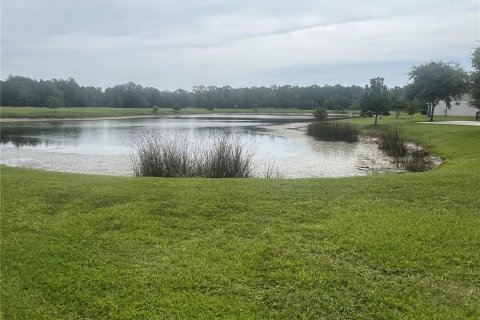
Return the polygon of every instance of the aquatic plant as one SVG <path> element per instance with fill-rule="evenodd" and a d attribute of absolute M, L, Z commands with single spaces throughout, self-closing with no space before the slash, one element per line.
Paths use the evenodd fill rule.
<path fill-rule="evenodd" d="M 307 134 L 319 140 L 330 141 L 339 141 L 354 142 L 358 141 L 358 137 L 360 130 L 354 125 L 348 122 L 340 121 L 324 121 L 312 123 L 307 126 Z"/>
<path fill-rule="evenodd" d="M 314 118 L 318 121 L 323 121 L 327 119 L 328 115 L 328 113 L 326 109 L 322 108 L 316 108 L 313 112 L 313 114 Z"/>
<path fill-rule="evenodd" d="M 244 178 L 252 176 L 253 165 L 252 159 L 254 154 L 253 147 L 243 142 L 241 134 L 234 134 L 227 132 L 215 135 L 212 139 L 208 139 L 209 143 L 192 143 L 187 137 L 176 134 L 170 135 L 148 132 L 134 139 L 131 161 L 135 176 L 178 177 L 199 177 L 222 178 Z"/>
<path fill-rule="evenodd" d="M 379 148 L 385 152 L 388 155 L 394 158 L 398 161 L 403 157 L 407 155 L 406 137 L 405 139 L 402 129 L 396 126 L 394 127 L 390 127 L 385 130 L 381 132 L 379 142 Z"/>
<path fill-rule="evenodd" d="M 403 162 L 403 164 L 406 170 L 414 172 L 420 172 L 424 171 L 428 168 L 427 167 L 425 159 L 428 153 L 418 148 L 415 150 L 409 153 L 405 158 Z"/>

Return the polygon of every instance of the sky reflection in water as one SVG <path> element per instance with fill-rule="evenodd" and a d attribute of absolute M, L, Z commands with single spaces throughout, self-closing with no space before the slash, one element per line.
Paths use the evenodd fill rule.
<path fill-rule="evenodd" d="M 202 143 L 210 139 L 213 134 L 227 130 L 236 133 L 241 133 L 246 143 L 253 144 L 255 150 L 256 176 L 262 176 L 267 164 L 273 165 L 283 177 L 332 177 L 358 175 L 366 175 L 365 166 L 375 167 L 388 165 L 389 161 L 378 149 L 374 143 L 336 143 L 315 141 L 298 130 L 292 130 L 287 128 L 301 126 L 300 122 L 311 121 L 309 116 L 294 117 L 290 116 L 253 115 L 217 115 L 209 116 L 191 116 L 85 121 L 62 121 L 11 123 L 1 124 L 1 162 L 8 165 L 30 167 L 56 171 L 124 175 L 131 175 L 129 159 L 133 139 L 147 131 L 185 135 L 194 142 Z"/>

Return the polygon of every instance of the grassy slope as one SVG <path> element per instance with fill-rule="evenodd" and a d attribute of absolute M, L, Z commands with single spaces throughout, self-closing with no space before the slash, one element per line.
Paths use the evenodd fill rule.
<path fill-rule="evenodd" d="M 0 118 L 51 118 L 55 119 L 68 118 L 84 118 L 107 117 L 138 116 L 154 116 L 158 114 L 174 114 L 172 109 L 161 108 L 158 113 L 154 113 L 152 108 L 93 108 L 88 107 L 84 108 L 60 108 L 56 110 L 44 108 L 24 107 L 0 107 Z M 311 114 L 312 110 L 286 109 L 217 109 L 210 111 L 206 109 L 196 108 L 185 108 L 178 113 L 183 114 L 199 114 L 224 112 L 233 113 L 281 113 L 290 112 Z"/>
<path fill-rule="evenodd" d="M 427 173 L 333 179 L 268 180 L 237 180 L 130 178 L 76 175 L 2 167 L 2 311 L 5 319 L 54 319 L 107 318 L 112 319 L 215 318 L 289 319 L 296 318 L 356 319 L 474 319 L 480 316 L 480 210 L 477 190 L 480 183 L 480 128 L 442 125 L 424 125 L 402 120 L 406 131 L 446 159 L 445 166 Z M 366 119 L 357 119 L 358 123 L 368 123 Z"/>

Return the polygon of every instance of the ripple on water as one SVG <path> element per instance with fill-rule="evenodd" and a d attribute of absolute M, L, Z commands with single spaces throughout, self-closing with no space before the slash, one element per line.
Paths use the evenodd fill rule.
<path fill-rule="evenodd" d="M 211 119 L 184 119 L 163 119 L 156 121 L 151 119 L 90 121 L 80 122 L 41 123 L 21 125 L 7 128 L 6 135 L 2 126 L 2 135 L 11 140 L 2 140 L 0 162 L 7 165 L 65 172 L 126 176 L 132 175 L 129 144 L 133 135 L 141 130 L 151 129 L 164 132 L 178 131 L 196 141 L 203 141 L 212 133 L 221 130 L 240 131 L 244 133 L 244 139 L 254 142 L 255 150 L 255 176 L 264 177 L 267 166 L 274 169 L 274 174 L 287 178 L 361 176 L 376 172 L 388 172 L 397 171 L 390 158 L 381 152 L 375 142 L 364 138 L 355 143 L 317 141 L 306 135 L 302 130 L 303 123 L 290 123 L 284 124 L 268 123 L 263 116 L 261 124 L 258 119 L 248 120 L 243 119 L 235 123 L 229 122 L 226 128 L 224 122 L 217 122 Z M 10 139 L 16 135 L 18 140 Z"/>

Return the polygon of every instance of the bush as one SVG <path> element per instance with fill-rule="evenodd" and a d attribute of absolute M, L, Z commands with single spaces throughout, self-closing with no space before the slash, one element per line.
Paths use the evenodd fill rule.
<path fill-rule="evenodd" d="M 401 158 L 406 156 L 407 154 L 406 140 L 400 127 L 390 127 L 381 133 L 379 143 L 379 148 L 383 150 L 386 154 L 396 159 L 397 160 Z"/>
<path fill-rule="evenodd" d="M 176 104 L 172 107 L 173 111 L 178 112 L 180 111 L 182 107 L 180 106 L 182 105 Z"/>
<path fill-rule="evenodd" d="M 403 162 L 405 168 L 409 171 L 416 172 L 421 172 L 426 170 L 426 166 L 425 157 L 428 154 L 425 152 L 420 150 L 416 150 L 411 153 L 405 158 L 404 163 Z"/>
<path fill-rule="evenodd" d="M 54 109 L 56 111 L 57 108 L 61 108 L 64 107 L 64 104 L 62 99 L 58 97 L 52 97 L 48 98 L 46 106 L 50 109 Z"/>
<path fill-rule="evenodd" d="M 158 113 L 160 110 L 161 109 L 157 106 L 153 106 L 152 110 L 154 113 Z"/>
<path fill-rule="evenodd" d="M 357 142 L 360 131 L 358 128 L 350 123 L 341 121 L 323 121 L 309 124 L 307 128 L 307 134 L 319 140 L 330 141 L 336 141 Z"/>
<path fill-rule="evenodd" d="M 202 143 L 192 144 L 187 137 L 176 135 L 164 135 L 149 132 L 136 139 L 131 158 L 134 175 L 139 176 L 174 177 L 200 177 L 223 178 L 244 178 L 252 176 L 253 166 L 252 158 L 254 154 L 252 148 L 244 143 L 240 134 L 223 133 L 209 139 L 210 143 Z"/>
<path fill-rule="evenodd" d="M 316 108 L 313 112 L 313 114 L 314 118 L 318 121 L 322 121 L 327 119 L 328 115 L 328 113 L 326 109 L 322 108 Z"/>

